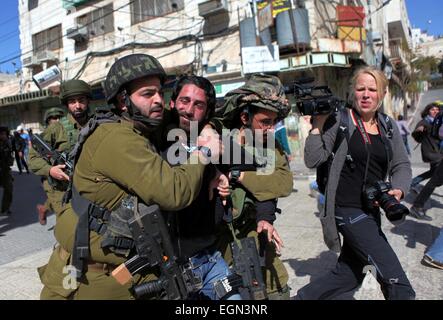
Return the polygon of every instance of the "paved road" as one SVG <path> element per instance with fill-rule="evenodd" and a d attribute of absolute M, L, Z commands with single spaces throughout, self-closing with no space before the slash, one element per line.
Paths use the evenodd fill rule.
<path fill-rule="evenodd" d="M 55 242 L 52 230 L 48 230 L 54 224 L 54 216 L 49 217 L 48 225 L 43 227 L 38 224 L 35 205 L 44 200 L 44 194 L 37 177 L 30 175 L 15 175 L 15 190 L 12 217 L 0 219 L 0 299 L 38 299 L 41 288 L 36 268 L 46 263 Z M 336 255 L 328 250 L 323 241 L 320 222 L 317 216 L 316 200 L 309 196 L 308 182 L 314 178 L 309 171 L 300 162 L 294 162 L 292 166 L 295 171 L 294 189 L 298 192 L 293 192 L 290 196 L 279 201 L 279 206 L 283 212 L 277 219 L 276 225 L 285 243 L 282 257 L 290 275 L 291 296 L 294 296 L 297 290 L 310 281 L 318 277 L 335 265 Z M 417 299 L 443 299 L 443 271 L 421 265 L 420 261 L 427 247 L 433 242 L 443 224 L 443 186 L 435 190 L 427 206 L 432 208 L 428 212 L 434 219 L 430 222 L 422 222 L 409 217 L 401 226 L 395 227 L 383 219 L 383 229 L 400 260 L 417 294 Z M 338 299 L 383 299 L 378 285 L 368 276 L 364 286 L 356 292 L 342 296 Z M 414 176 L 429 167 L 422 163 L 418 149 L 414 150 L 411 160 Z M 420 108 L 430 101 L 443 97 L 443 90 L 430 92 L 422 98 Z M 409 206 L 414 196 L 409 194 L 405 202 Z M 414 146 L 411 140 L 410 145 Z"/>

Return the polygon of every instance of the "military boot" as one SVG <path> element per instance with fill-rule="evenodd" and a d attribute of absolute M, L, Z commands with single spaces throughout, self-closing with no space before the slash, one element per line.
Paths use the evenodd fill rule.
<path fill-rule="evenodd" d="M 270 293 L 268 293 L 268 299 L 271 300 L 290 300 L 290 287 L 287 285 L 281 289 L 277 291 Z"/>

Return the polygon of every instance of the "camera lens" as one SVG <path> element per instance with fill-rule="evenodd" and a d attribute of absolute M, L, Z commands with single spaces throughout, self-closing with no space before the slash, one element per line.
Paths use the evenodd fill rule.
<path fill-rule="evenodd" d="M 399 224 L 403 222 L 405 218 L 405 216 L 410 213 L 409 212 L 408 208 L 403 205 L 399 203 L 395 197 L 386 193 L 383 193 L 380 197 L 379 201 L 380 205 L 386 213 L 386 217 L 394 224 Z"/>
<path fill-rule="evenodd" d="M 386 214 L 386 216 L 391 222 L 398 221 L 403 221 L 406 215 L 409 214 L 409 210 L 404 205 L 400 204 L 396 204 L 392 206 L 387 210 L 385 210 Z"/>

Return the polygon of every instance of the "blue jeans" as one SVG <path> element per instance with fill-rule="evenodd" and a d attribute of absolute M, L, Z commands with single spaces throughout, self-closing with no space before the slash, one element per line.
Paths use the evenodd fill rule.
<path fill-rule="evenodd" d="M 431 246 L 426 253 L 429 256 L 434 260 L 438 262 L 443 263 L 443 228 L 442 228 L 439 235 Z"/>
<path fill-rule="evenodd" d="M 194 275 L 200 277 L 202 280 L 203 286 L 199 292 L 193 296 L 191 296 L 191 299 L 205 299 L 218 300 L 220 299 L 215 292 L 214 283 L 225 278 L 232 273 L 231 272 L 226 262 L 223 258 L 220 251 L 216 250 L 202 250 L 197 254 L 190 258 Z M 241 300 L 240 294 L 233 294 L 226 300 Z"/>
<path fill-rule="evenodd" d="M 408 155 L 411 155 L 410 148 L 408 142 L 408 135 L 402 135 L 402 137 L 406 150 Z"/>

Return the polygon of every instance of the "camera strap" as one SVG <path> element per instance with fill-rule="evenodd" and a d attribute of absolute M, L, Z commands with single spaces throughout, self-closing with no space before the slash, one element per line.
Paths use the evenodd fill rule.
<path fill-rule="evenodd" d="M 369 167 L 370 157 L 370 148 L 367 146 L 372 144 L 369 136 L 365 129 L 363 122 L 361 119 L 360 115 L 352 110 L 351 111 L 351 115 L 357 124 L 357 128 L 361 135 L 363 139 L 367 156 L 366 164 L 365 169 L 365 173 L 363 183 L 363 188 L 366 184 L 367 176 Z"/>

